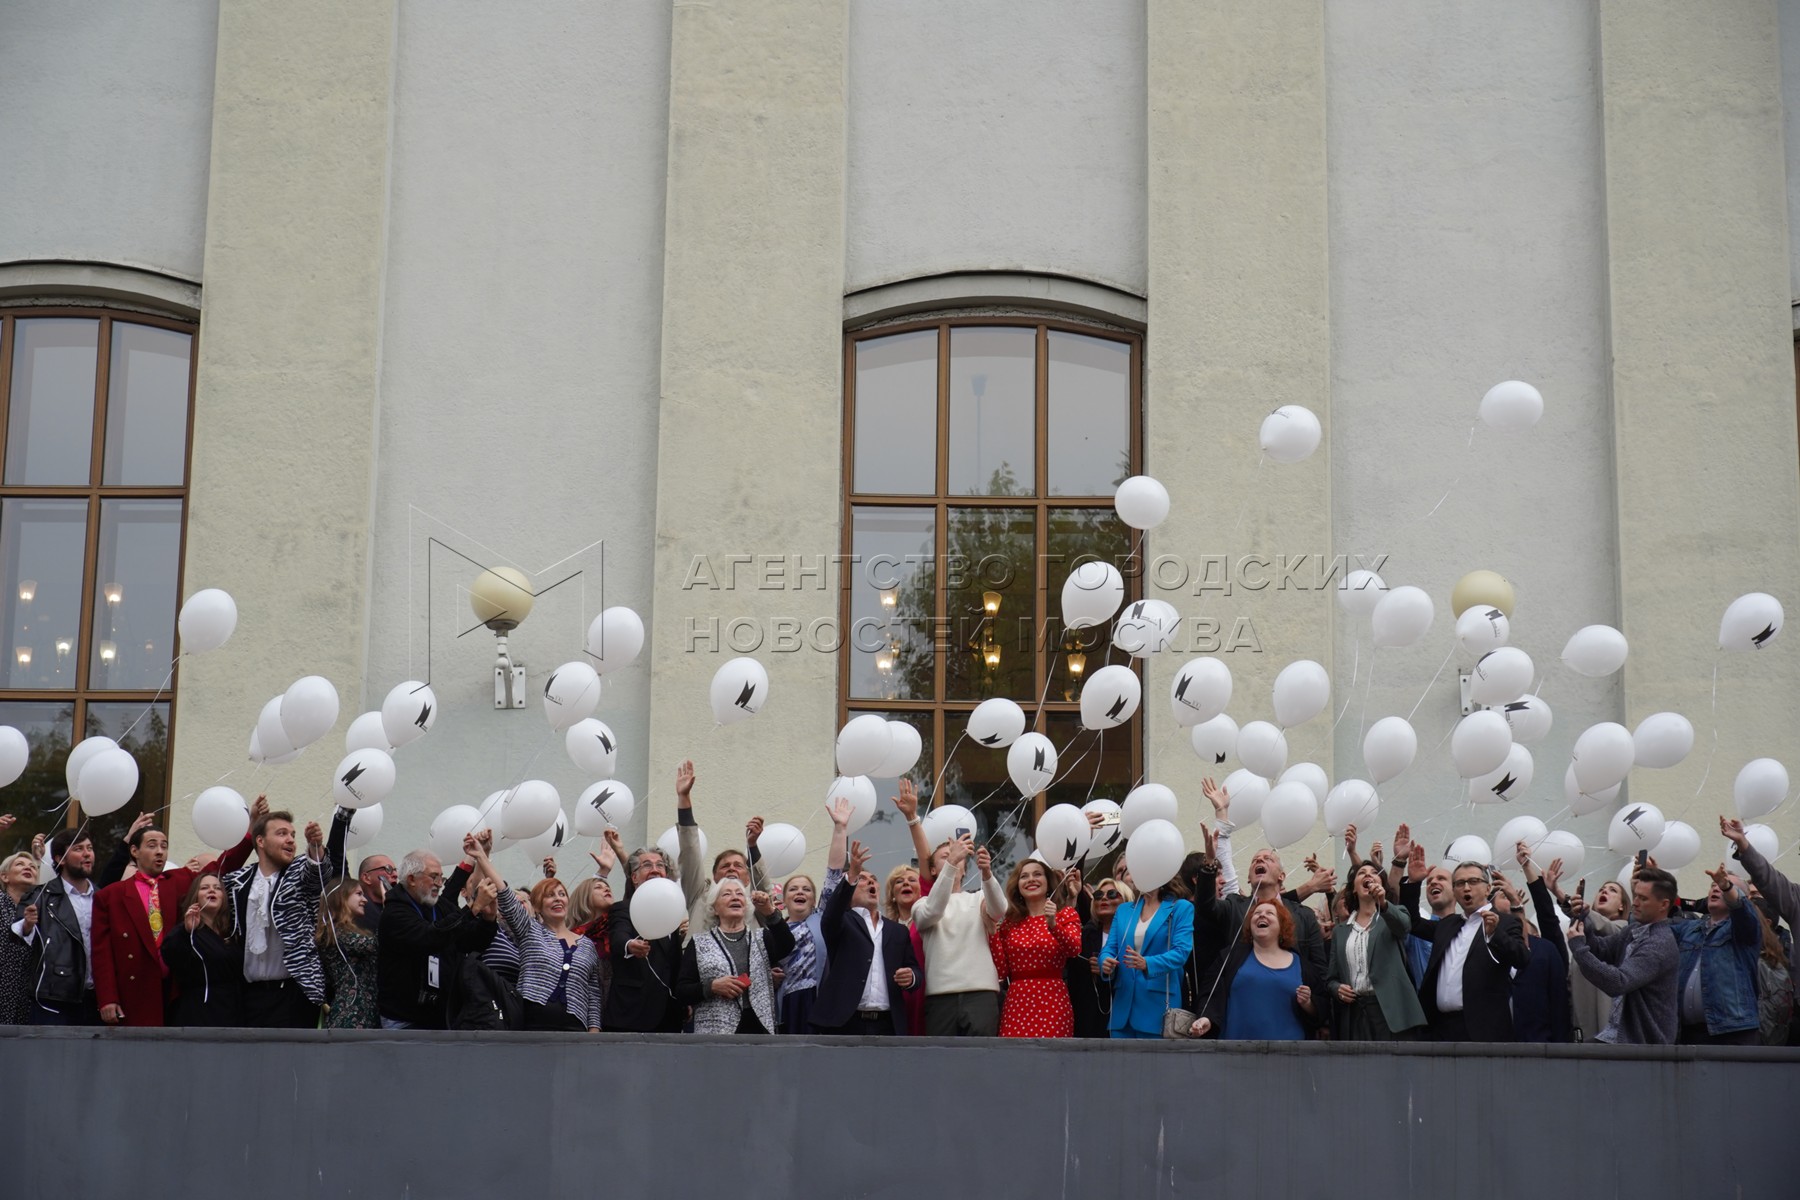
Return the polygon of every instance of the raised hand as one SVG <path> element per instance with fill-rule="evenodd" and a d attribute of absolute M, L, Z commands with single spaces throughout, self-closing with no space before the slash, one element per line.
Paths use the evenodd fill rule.
<path fill-rule="evenodd" d="M 760 816 L 754 816 L 747 822 L 745 832 L 745 844 L 747 850 L 755 847 L 764 828 L 764 819 Z"/>
<path fill-rule="evenodd" d="M 1228 818 L 1230 799 L 1229 793 L 1211 778 L 1207 777 L 1203 781 L 1202 786 L 1203 794 L 1214 809 L 1216 821 L 1225 822 Z"/>
<path fill-rule="evenodd" d="M 891 802 L 909 824 L 918 815 L 918 800 L 915 788 L 909 776 L 899 780 L 897 795 L 891 798 Z"/>
<path fill-rule="evenodd" d="M 982 846 L 976 850 L 975 856 L 978 869 L 984 882 L 992 877 L 992 863 L 991 856 L 986 846 Z"/>
<path fill-rule="evenodd" d="M 475 862 L 480 862 L 487 854 L 480 838 L 473 833 L 465 833 L 463 840 L 462 848 L 465 859 Z"/>
<path fill-rule="evenodd" d="M 1720 815 L 1719 824 L 1721 834 L 1733 843 L 1739 851 L 1749 847 L 1750 843 L 1741 820 Z"/>
<path fill-rule="evenodd" d="M 1559 857 L 1552 860 L 1544 872 L 1542 877 L 1547 888 L 1553 896 L 1560 898 L 1562 894 L 1559 885 L 1560 880 L 1564 867 L 1563 860 Z"/>
<path fill-rule="evenodd" d="M 1708 876 L 1719 889 L 1722 895 L 1728 902 L 1733 899 L 1736 888 L 1736 882 L 1726 870 L 1725 864 L 1721 862 L 1716 870 L 1709 870 L 1705 872 Z"/>
<path fill-rule="evenodd" d="M 266 794 L 259 794 L 251 804 L 250 812 L 252 824 L 269 814 L 270 808 Z"/>
<path fill-rule="evenodd" d="M 0 814 L 0 833 L 2 833 L 16 822 L 16 817 L 9 814 Z"/>
<path fill-rule="evenodd" d="M 1421 882 L 1425 879 L 1427 872 L 1425 861 L 1425 853 L 1422 845 L 1415 843 L 1410 848 L 1408 859 L 1408 880 L 1415 882 Z"/>
<path fill-rule="evenodd" d="M 552 879 L 556 878 L 556 863 L 554 857 L 546 857 L 542 863 L 542 867 L 544 878 L 548 879 Z"/>
<path fill-rule="evenodd" d="M 1349 861 L 1355 863 L 1360 859 L 1357 852 L 1358 840 L 1358 833 L 1355 824 L 1347 824 L 1343 836 L 1343 842 L 1346 856 Z"/>
<path fill-rule="evenodd" d="M 1377 841 L 1372 844 L 1368 858 L 1371 863 L 1380 871 L 1385 870 L 1382 842 Z"/>
<path fill-rule="evenodd" d="M 758 890 L 752 894 L 752 904 L 754 912 L 760 917 L 765 918 L 771 917 L 775 911 L 772 899 L 768 892 Z"/>
<path fill-rule="evenodd" d="M 1499 910 L 1491 908 L 1481 915 L 1484 935 L 1491 938 L 1498 926 L 1500 915 Z"/>
<path fill-rule="evenodd" d="M 143 812 L 138 815 L 132 823 L 124 840 L 129 843 L 139 830 L 154 825 L 154 815 L 149 812 Z M 0 826 L 1 830 L 5 826 Z"/>
<path fill-rule="evenodd" d="M 846 829 L 854 809 L 848 798 L 840 795 L 832 800 L 826 809 L 835 828 Z"/>
<path fill-rule="evenodd" d="M 1201 829 L 1203 840 L 1203 855 L 1208 861 L 1216 863 L 1217 859 L 1217 836 L 1213 829 L 1206 822 L 1201 822 Z"/>
<path fill-rule="evenodd" d="M 1405 862 L 1410 858 L 1413 845 L 1408 824 L 1402 823 L 1398 827 L 1393 837 L 1393 850 L 1396 863 Z"/>
<path fill-rule="evenodd" d="M 1072 866 L 1064 872 L 1059 884 L 1058 893 L 1070 901 L 1079 894 L 1082 887 L 1082 878 L 1081 869 L 1077 866 Z"/>
<path fill-rule="evenodd" d="M 685 805 L 690 799 L 695 777 L 695 772 L 691 760 L 685 760 L 677 767 L 675 784 L 678 801 Z"/>
<path fill-rule="evenodd" d="M 202 919 L 202 912 L 201 905 L 197 902 L 187 908 L 183 918 L 184 927 L 191 934 L 197 929 Z"/>
<path fill-rule="evenodd" d="M 491 827 L 480 831 L 476 836 L 479 844 L 484 853 L 491 854 L 493 850 L 494 833 Z"/>
<path fill-rule="evenodd" d="M 322 857 L 324 844 L 324 832 L 317 821 L 312 821 L 306 825 L 304 835 L 309 857 L 317 860 Z"/>
<path fill-rule="evenodd" d="M 849 846 L 849 863 L 847 869 L 847 878 L 853 882 L 859 878 L 871 856 L 871 851 L 861 843 L 853 840 Z"/>
<path fill-rule="evenodd" d="M 947 865 L 953 868 L 962 866 L 969 858 L 973 851 L 972 838 L 966 836 L 950 841 L 947 851 Z"/>

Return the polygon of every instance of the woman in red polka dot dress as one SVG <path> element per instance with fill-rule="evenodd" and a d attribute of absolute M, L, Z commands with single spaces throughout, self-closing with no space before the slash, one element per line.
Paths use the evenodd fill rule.
<path fill-rule="evenodd" d="M 1067 959 L 1081 955 L 1080 915 L 1073 904 L 1058 905 L 1051 897 L 1051 874 L 1043 862 L 1030 858 L 1013 871 L 1005 890 L 1008 904 L 1008 916 L 990 936 L 990 948 L 998 975 L 1007 984 L 999 1033 L 1001 1037 L 1073 1037 L 1074 1019 L 1063 971 Z M 1079 870 L 1073 868 L 1063 879 L 1056 893 L 1066 898 L 1079 883 Z"/>

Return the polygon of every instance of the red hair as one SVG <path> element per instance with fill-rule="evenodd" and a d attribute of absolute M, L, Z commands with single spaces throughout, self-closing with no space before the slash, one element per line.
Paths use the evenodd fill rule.
<path fill-rule="evenodd" d="M 1251 919 L 1258 908 L 1267 905 L 1272 905 L 1276 911 L 1278 926 L 1278 946 L 1291 951 L 1296 948 L 1296 933 L 1294 921 L 1284 902 L 1276 900 L 1254 902 L 1246 914 L 1242 932 L 1245 942 L 1251 941 Z"/>
<path fill-rule="evenodd" d="M 560 879 L 552 878 L 547 878 L 540 881 L 530 889 L 529 894 L 533 908 L 541 917 L 544 901 L 552 890 L 562 889 L 567 897 L 567 889 Z"/>

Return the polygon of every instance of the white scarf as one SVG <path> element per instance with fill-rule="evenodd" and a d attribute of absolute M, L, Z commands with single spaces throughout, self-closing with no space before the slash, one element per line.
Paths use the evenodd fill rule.
<path fill-rule="evenodd" d="M 268 951 L 268 933 L 272 926 L 272 892 L 277 874 L 265 874 L 258 870 L 252 884 L 247 906 L 246 935 L 246 952 L 253 956 L 261 956 Z"/>

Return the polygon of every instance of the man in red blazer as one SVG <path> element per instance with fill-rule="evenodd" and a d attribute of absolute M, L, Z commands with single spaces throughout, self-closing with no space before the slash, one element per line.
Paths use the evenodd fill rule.
<path fill-rule="evenodd" d="M 127 843 L 136 873 L 99 891 L 95 901 L 92 933 L 95 998 L 105 1025 L 163 1026 L 166 971 L 160 951 L 162 937 L 182 921 L 181 904 L 194 880 L 201 874 L 222 874 L 242 866 L 252 850 L 249 838 L 196 872 L 185 867 L 164 871 L 169 840 L 163 830 L 148 826 L 135 829 Z M 256 806 L 266 808 L 266 797 L 258 797 Z"/>

